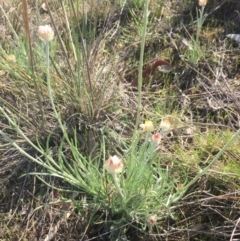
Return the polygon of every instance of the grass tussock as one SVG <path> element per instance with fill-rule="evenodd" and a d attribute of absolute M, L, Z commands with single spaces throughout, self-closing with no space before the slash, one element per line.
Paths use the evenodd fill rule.
<path fill-rule="evenodd" d="M 235 40 L 225 36 L 239 33 L 240 19 L 238 10 L 240 6 L 238 0 L 209 1 L 204 7 L 193 1 L 167 1 L 160 3 L 156 0 L 106 1 L 78 0 L 33 2 L 24 0 L 20 3 L 2 2 L 0 9 L 0 86 L 0 191 L 0 240 L 185 240 L 239 240 L 240 160 L 240 125 L 239 46 Z M 55 37 L 43 40 L 46 36 L 39 31 L 39 26 L 49 25 Z"/>

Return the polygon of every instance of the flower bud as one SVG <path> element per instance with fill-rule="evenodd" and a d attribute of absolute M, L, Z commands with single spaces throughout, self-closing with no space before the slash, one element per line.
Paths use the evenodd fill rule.
<path fill-rule="evenodd" d="M 104 167 L 108 173 L 113 175 L 114 174 L 121 173 L 123 168 L 123 164 L 121 159 L 119 159 L 115 154 L 114 156 L 110 156 L 106 161 L 105 160 Z"/>
<path fill-rule="evenodd" d="M 157 221 L 156 216 L 150 216 L 148 220 L 149 224 L 151 225 L 155 225 Z"/>
<path fill-rule="evenodd" d="M 205 7 L 208 1 L 209 0 L 198 0 L 198 3 L 200 7 Z"/>
<path fill-rule="evenodd" d="M 158 145 L 159 145 L 161 141 L 161 137 L 160 133 L 156 133 L 152 135 L 151 140 L 152 142 L 157 144 Z"/>
<path fill-rule="evenodd" d="M 39 26 L 38 29 L 38 35 L 40 39 L 46 42 L 51 41 L 54 37 L 54 32 L 50 25 L 41 25 L 43 26 Z"/>

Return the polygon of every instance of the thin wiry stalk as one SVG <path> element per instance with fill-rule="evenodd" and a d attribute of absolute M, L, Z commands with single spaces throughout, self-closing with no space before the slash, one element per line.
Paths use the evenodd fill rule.
<path fill-rule="evenodd" d="M 72 49 L 74 56 L 75 61 L 77 61 L 77 57 L 74 42 L 73 44 L 72 34 L 70 28 L 70 27 L 67 15 L 64 4 L 63 5 L 63 1 L 61 1 L 60 0 L 63 11 L 65 19 L 65 21 L 67 28 L 69 38 L 70 42 L 71 46 L 72 44 Z"/>
<path fill-rule="evenodd" d="M 47 80 L 47 85 L 48 93 L 50 101 L 52 107 L 56 118 L 60 126 L 62 131 L 63 131 L 64 135 L 68 141 L 68 138 L 64 127 L 62 123 L 61 118 L 58 112 L 57 112 L 53 97 L 52 92 L 51 84 L 50 80 L 50 76 L 49 69 L 50 68 L 49 61 L 49 41 L 47 41 L 45 42 L 46 48 L 46 64 Z"/>
<path fill-rule="evenodd" d="M 95 109 L 95 103 L 93 95 L 94 95 L 94 91 L 92 85 L 92 83 L 90 75 L 90 67 L 88 61 L 87 54 L 85 49 L 84 47 L 83 55 L 84 59 L 85 59 L 87 75 L 88 83 L 89 83 L 90 93 L 92 103 L 91 107 L 92 105 L 91 112 L 93 112 L 88 114 L 93 117 L 94 117 L 96 113 L 94 112 L 98 110 Z M 85 47 L 84 39 L 82 35 L 81 29 L 80 28 L 78 24 L 78 30 L 83 47 L 84 45 Z M 77 17 L 73 2 L 74 1 L 70 0 L 71 5 L 73 13 L 75 19 L 77 19 Z"/>
<path fill-rule="evenodd" d="M 49 15 L 51 19 L 51 21 L 54 27 L 54 29 L 59 40 L 64 56 L 67 62 L 67 64 L 73 77 L 74 77 L 74 74 L 70 63 L 69 60 L 67 52 L 62 40 L 57 30 L 57 28 L 52 16 L 47 0 L 44 0 L 45 3 L 47 7 Z"/>
<path fill-rule="evenodd" d="M 7 20 L 8 26 L 11 30 L 14 36 L 16 41 L 18 42 L 19 38 L 13 27 L 6 14 L 4 10 L 0 4 L 0 8 L 6 20 Z"/>
<path fill-rule="evenodd" d="M 141 102 L 142 98 L 142 75 L 144 52 L 145 46 L 145 42 L 147 30 L 148 20 L 148 12 L 149 0 L 145 0 L 144 14 L 143 17 L 143 28 L 141 45 L 140 58 L 139 68 L 138 77 L 138 101 L 137 114 L 135 128 L 134 127 L 133 141 L 133 143 L 137 136 L 137 131 L 139 124 L 140 114 L 142 106 Z"/>
<path fill-rule="evenodd" d="M 38 103 L 42 119 L 41 128 L 43 127 L 46 119 L 43 107 L 42 100 L 42 96 L 35 76 L 34 69 L 34 65 L 33 54 L 32 50 L 30 34 L 28 18 L 27 9 L 27 4 L 26 0 L 22 0 L 23 10 L 23 15 L 25 31 L 26 34 L 27 44 L 29 55 L 29 59 L 31 68 L 32 78 L 33 76 L 34 87 L 37 95 Z"/>
<path fill-rule="evenodd" d="M 148 20 L 148 12 L 149 0 L 146 0 L 145 3 L 144 13 L 143 20 L 144 23 L 143 28 L 142 38 L 141 45 L 140 60 L 138 78 L 138 105 L 136 122 L 135 131 L 137 130 L 139 123 L 140 113 L 142 105 L 141 106 L 142 94 L 142 78 L 143 64 L 144 52 L 146 39 Z"/>

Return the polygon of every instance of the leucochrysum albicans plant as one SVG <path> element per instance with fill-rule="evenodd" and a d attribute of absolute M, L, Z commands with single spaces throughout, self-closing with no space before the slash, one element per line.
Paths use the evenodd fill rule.
<path fill-rule="evenodd" d="M 160 130 L 156 130 L 152 121 L 146 121 L 140 125 L 140 131 L 137 125 L 134 138 L 127 148 L 121 153 L 106 158 L 105 135 L 101 134 L 101 153 L 96 157 L 85 157 L 78 150 L 78 146 L 77 141 L 71 141 L 68 136 L 66 129 L 61 120 L 60 115 L 55 107 L 51 86 L 49 58 L 49 51 L 50 43 L 54 38 L 54 33 L 52 29 L 49 25 L 39 26 L 38 35 L 44 44 L 46 59 L 47 85 L 50 102 L 56 118 L 61 128 L 63 135 L 57 154 L 53 156 L 51 150 L 48 145 L 44 147 L 34 144 L 25 134 L 15 119 L 11 116 L 10 111 L 3 106 L 0 106 L 0 110 L 3 116 L 19 135 L 38 153 L 37 157 L 31 155 L 24 150 L 17 142 L 10 138 L 6 131 L 0 129 L 0 134 L 23 155 L 32 161 L 45 168 L 45 173 L 31 173 L 44 181 L 43 174 L 55 177 L 60 179 L 67 183 L 79 193 L 86 196 L 91 208 L 89 211 L 93 210 L 93 215 L 100 212 L 107 213 L 108 219 L 106 223 L 112 223 L 112 226 L 119 229 L 126 224 L 131 225 L 136 228 L 141 228 L 141 232 L 147 226 L 157 226 L 158 222 L 170 215 L 174 216 L 174 206 L 184 195 L 189 188 L 214 165 L 222 154 L 240 134 L 240 130 L 237 131 L 207 166 L 199 171 L 193 179 L 189 180 L 187 175 L 182 177 L 183 183 L 180 188 L 176 188 L 178 182 L 171 173 L 170 167 L 161 165 L 162 159 L 162 155 L 158 148 L 161 144 L 166 132 L 173 128 L 170 121 L 166 119 L 160 123 Z M 198 35 L 200 32 L 205 16 L 203 12 L 204 7 L 202 7 L 198 24 Z M 72 155 L 71 161 L 64 153 L 63 145 L 68 145 Z M 81 201 L 74 200 L 74 204 L 81 208 Z M 140 70 L 139 79 L 143 78 Z M 142 103 L 139 96 L 139 105 Z M 146 1 L 145 9 L 147 7 L 148 1 Z"/>

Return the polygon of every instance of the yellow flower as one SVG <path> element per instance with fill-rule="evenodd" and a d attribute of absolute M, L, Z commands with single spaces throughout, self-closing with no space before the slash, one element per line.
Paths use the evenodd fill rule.
<path fill-rule="evenodd" d="M 38 29 L 38 35 L 40 39 L 46 42 L 53 40 L 54 36 L 54 32 L 50 25 L 41 25 L 43 26 L 39 26 Z"/>
<path fill-rule="evenodd" d="M 199 6 L 204 7 L 205 7 L 208 1 L 209 0 L 198 0 L 198 2 Z"/>
<path fill-rule="evenodd" d="M 108 173 L 114 175 L 114 174 L 121 173 L 122 172 L 123 166 L 122 160 L 115 155 L 114 156 L 110 156 L 105 162 L 104 164 L 104 168 L 106 169 Z"/>
<path fill-rule="evenodd" d="M 152 131 L 154 129 L 154 125 L 153 125 L 152 121 L 150 121 L 146 120 L 144 124 L 140 124 L 140 128 L 141 128 L 145 131 Z"/>

